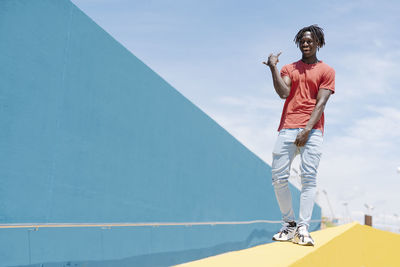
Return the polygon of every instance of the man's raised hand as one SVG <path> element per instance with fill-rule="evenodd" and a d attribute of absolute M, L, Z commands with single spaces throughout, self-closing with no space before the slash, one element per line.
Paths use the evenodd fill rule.
<path fill-rule="evenodd" d="M 276 66 L 279 61 L 279 56 L 280 56 L 282 52 L 280 52 L 276 55 L 274 55 L 271 53 L 268 58 L 267 62 L 261 62 L 264 64 L 271 67 Z"/>

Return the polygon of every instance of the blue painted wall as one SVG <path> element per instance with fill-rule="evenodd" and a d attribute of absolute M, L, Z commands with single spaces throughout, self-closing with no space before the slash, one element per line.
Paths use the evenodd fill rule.
<path fill-rule="evenodd" d="M 280 220 L 280 215 L 271 184 L 270 167 L 261 160 L 116 41 L 68 0 L 0 0 L 0 224 L 19 223 L 184 222 L 270 220 Z M 39 264 L 46 266 L 62 266 L 68 263 L 80 266 L 164 266 L 192 260 L 231 250 L 239 249 L 270 241 L 272 234 L 281 227 L 277 224 L 254 224 L 250 225 L 135 227 L 105 229 L 99 228 L 41 228 L 37 231 L 30 229 L 0 229 L 0 266 Z M 320 219 L 320 208 L 316 206 L 313 218 Z M 295 201 L 300 192 L 292 187 Z"/>

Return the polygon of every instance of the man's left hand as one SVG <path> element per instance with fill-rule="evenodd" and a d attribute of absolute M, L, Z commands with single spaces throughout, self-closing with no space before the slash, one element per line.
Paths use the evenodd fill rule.
<path fill-rule="evenodd" d="M 311 131 L 312 130 L 307 130 L 305 129 L 298 133 L 298 134 L 294 143 L 295 145 L 299 147 L 303 147 L 306 143 L 308 141 L 309 135 Z"/>

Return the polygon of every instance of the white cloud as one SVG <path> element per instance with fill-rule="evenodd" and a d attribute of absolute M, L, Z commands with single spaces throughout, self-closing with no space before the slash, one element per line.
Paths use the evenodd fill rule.
<path fill-rule="evenodd" d="M 342 70 L 337 73 L 337 90 L 339 94 L 338 98 L 348 101 L 356 99 L 364 99 L 372 95 L 376 96 L 379 95 L 386 96 L 394 90 L 393 81 L 396 80 L 400 69 L 399 57 L 398 53 L 384 52 L 386 53 L 370 52 L 361 52 L 357 53 L 349 53 L 344 55 L 341 59 L 338 68 Z"/>
<path fill-rule="evenodd" d="M 381 213 L 386 211 L 400 212 L 400 196 L 396 193 L 397 189 L 400 185 L 400 179 L 396 173 L 396 168 L 400 161 L 400 156 L 399 152 L 400 144 L 400 109 L 393 107 L 373 107 L 369 109 L 373 111 L 370 115 L 357 121 L 353 125 L 342 131 L 342 135 L 332 137 L 325 145 L 324 154 L 319 171 L 320 175 L 320 183 L 322 187 L 328 188 L 329 191 L 334 192 L 335 203 L 336 209 L 340 209 L 339 203 L 346 201 L 352 203 L 352 208 L 359 209 L 366 203 L 376 206 Z"/>
<path fill-rule="evenodd" d="M 216 122 L 226 129 L 249 149 L 269 164 L 272 162 L 272 147 L 275 141 L 280 117 L 280 112 L 284 103 L 277 98 L 275 99 L 259 98 L 249 96 L 237 97 L 227 96 L 217 99 L 216 104 L 210 107 L 205 110 Z"/>

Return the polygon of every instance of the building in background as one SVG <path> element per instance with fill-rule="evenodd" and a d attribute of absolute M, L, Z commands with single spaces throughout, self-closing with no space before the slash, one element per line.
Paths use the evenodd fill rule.
<path fill-rule="evenodd" d="M 2 0 L 0 4 L 0 82 L 0 125 L 0 265 L 23 266 L 42 264 L 100 266 L 120 265 L 137 266 L 171 265 L 270 242 L 272 236 L 280 227 L 280 215 L 271 184 L 270 167 L 128 51 L 68 0 Z M 315 205 L 311 230 L 320 228 L 320 208 Z M 291 186 L 295 200 L 299 200 L 299 191 Z M 293 205 L 298 211 L 299 202 Z"/>

